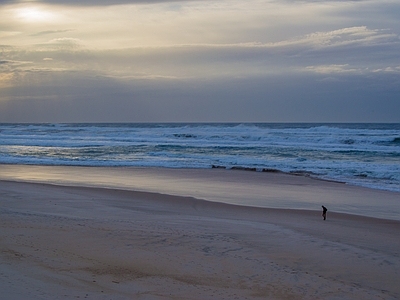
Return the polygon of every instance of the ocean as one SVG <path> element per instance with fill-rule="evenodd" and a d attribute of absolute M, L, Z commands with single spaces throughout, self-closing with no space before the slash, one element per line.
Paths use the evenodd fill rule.
<path fill-rule="evenodd" d="M 50 165 L 57 166 L 122 166 L 180 168 L 212 168 L 243 169 L 256 171 L 283 172 L 343 182 L 349 184 L 384 190 L 400 192 L 400 124 L 339 124 L 239 123 L 190 123 L 146 124 L 124 123 L 78 124 L 0 124 L 0 164 Z"/>

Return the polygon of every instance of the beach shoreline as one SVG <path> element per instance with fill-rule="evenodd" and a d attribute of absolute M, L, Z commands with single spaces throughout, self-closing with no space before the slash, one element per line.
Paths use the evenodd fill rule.
<path fill-rule="evenodd" d="M 0 180 L 0 212 L 1 278 L 0 289 L 7 299 L 157 299 L 395 299 L 400 298 L 400 289 L 397 283 L 400 267 L 400 243 L 398 236 L 400 221 L 339 213 L 328 210 L 327 220 L 323 222 L 320 210 L 254 207 L 205 200 L 186 195 L 172 195 L 164 192 L 128 190 L 120 187 L 80 186 L 50 182 L 22 182 L 18 180 Z M 334 183 L 304 184 L 303 178 L 294 176 L 289 183 L 279 176 L 274 179 L 289 187 L 307 188 L 317 195 Z M 199 182 L 212 179 L 210 174 L 220 177 L 220 173 L 200 172 L 195 176 Z M 255 180 L 246 176 L 242 180 L 248 184 Z M 357 193 L 368 194 L 368 190 L 357 189 Z M 190 173 L 178 172 L 189 179 Z M 336 189 L 346 184 L 333 184 Z M 220 180 L 217 185 L 224 186 Z"/>
<path fill-rule="evenodd" d="M 14 181 L 48 183 L 71 186 L 99 187 L 166 194 L 178 196 L 186 196 L 216 202 L 255 207 L 311 210 L 320 209 L 321 205 L 327 206 L 329 210 L 342 213 L 385 219 L 400 220 L 399 192 L 380 190 L 346 184 L 337 181 L 321 179 L 303 175 L 279 172 L 257 172 L 242 170 L 230 170 L 217 168 L 207 169 L 183 169 L 132 167 L 98 167 L 64 166 L 14 165 L 0 165 L 0 180 L 10 180 Z"/>

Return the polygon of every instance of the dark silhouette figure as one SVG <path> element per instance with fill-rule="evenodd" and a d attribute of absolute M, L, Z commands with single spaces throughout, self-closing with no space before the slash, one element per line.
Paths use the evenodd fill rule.
<path fill-rule="evenodd" d="M 326 220 L 326 216 L 327 208 L 326 207 L 322 205 L 322 207 L 323 213 L 322 211 L 323 220 Z"/>

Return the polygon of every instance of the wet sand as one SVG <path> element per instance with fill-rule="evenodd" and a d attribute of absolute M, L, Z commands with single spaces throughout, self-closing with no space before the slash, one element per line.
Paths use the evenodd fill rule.
<path fill-rule="evenodd" d="M 109 188 L 59 185 L 55 184 L 19 182 L 15 180 L 0 181 L 0 289 L 5 299 L 279 299 L 400 299 L 400 241 L 399 237 L 400 221 L 359 216 L 328 211 L 327 220 L 323 222 L 320 210 L 301 210 L 249 207 L 201 200 L 196 198 L 149 191 L 138 191 Z M 307 192 L 318 196 L 333 188 L 328 182 L 316 181 L 310 185 L 299 184 L 298 177 L 293 176 L 293 182 L 286 178 L 281 184 L 293 193 L 299 188 L 299 194 Z M 354 188 L 360 197 L 368 197 L 368 190 Z M 251 182 L 246 172 L 239 172 L 243 182 Z M 199 171 L 198 181 L 210 174 Z M 283 177 L 272 177 L 278 182 Z M 347 194 L 339 192 L 342 198 Z"/>
<path fill-rule="evenodd" d="M 12 165 L 0 165 L 0 180 L 7 180 L 49 183 L 61 185 L 96 187 L 152 192 L 180 196 L 188 196 L 211 201 L 224 203 L 258 207 L 318 210 L 324 205 L 331 211 L 388 219 L 400 220 L 400 193 L 352 186 L 337 182 L 314 179 L 306 176 L 298 176 L 281 173 L 256 172 L 248 171 L 217 169 L 177 169 L 155 168 L 113 167 L 78 167 L 56 166 Z"/>

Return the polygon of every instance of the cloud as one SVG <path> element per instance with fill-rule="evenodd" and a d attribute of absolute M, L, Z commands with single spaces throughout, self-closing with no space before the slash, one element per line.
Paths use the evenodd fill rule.
<path fill-rule="evenodd" d="M 194 78 L 215 78 L 219 77 L 234 78 L 275 74 L 306 73 L 313 72 L 319 74 L 367 74 L 382 70 L 395 70 L 398 66 L 397 56 L 400 50 L 400 43 L 397 35 L 387 31 L 374 30 L 363 27 L 353 27 L 324 32 L 318 32 L 278 42 L 268 43 L 253 42 L 249 43 L 215 44 L 197 44 L 101 50 L 87 49 L 80 39 L 63 37 L 53 39 L 44 43 L 33 46 L 30 50 L 16 48 L 7 56 L 12 57 L 19 57 L 20 61 L 30 62 L 31 66 L 25 66 L 24 70 L 34 72 L 45 69 L 50 70 L 50 65 L 45 63 L 45 58 L 53 58 L 51 66 L 57 73 L 61 70 L 78 71 L 90 71 L 102 76 L 124 80 L 163 78 L 175 79 Z M 379 52 L 375 51 L 379 46 Z"/>
<path fill-rule="evenodd" d="M 60 38 L 57 38 L 53 39 L 48 42 L 49 44 L 53 44 L 70 45 L 77 45 L 81 44 L 81 40 L 76 38 L 64 37 Z"/>
<path fill-rule="evenodd" d="M 396 66 L 392 67 L 388 67 L 383 69 L 376 69 L 371 72 L 378 73 L 396 73 L 400 74 L 400 66 Z"/>
<path fill-rule="evenodd" d="M 379 84 L 395 79 L 389 75 L 380 79 L 376 77 L 348 76 L 340 81 L 317 81 L 319 76 L 311 74 L 307 76 L 291 75 L 262 77 L 205 79 L 200 81 L 196 79 L 176 80 L 155 79 L 151 80 L 137 80 L 125 82 L 111 78 L 97 77 L 87 73 L 63 73 L 49 75 L 47 84 L 25 86 L 24 88 L 3 90 L 3 97 L 13 98 L 13 101 L 0 101 L 0 118 L 4 121 L 47 122 L 182 122 L 243 122 L 247 121 L 260 122 L 394 122 L 399 121 L 400 102 L 392 96 L 399 93 L 399 86 L 393 86 L 391 91 Z"/>
<path fill-rule="evenodd" d="M 399 2 L 394 0 L 370 1 L 318 1 L 276 0 L 243 2 L 238 0 L 206 1 L 76 1 L 0 1 L 0 20 L 1 53 L 0 64 L 0 119 L 61 121 L 309 121 L 353 121 L 384 120 L 385 113 L 391 121 L 400 118 L 392 112 L 398 110 L 400 72 L 398 56 L 400 48 Z"/>
<path fill-rule="evenodd" d="M 34 1 L 26 0 L 28 1 L 18 0 L 0 0 L 0 5 L 5 4 L 12 4 L 31 3 L 33 2 L 38 3 L 55 5 L 74 6 L 111 6 L 115 5 L 138 4 L 151 4 L 160 3 L 181 2 L 186 2 L 189 0 L 116 0 L 112 1 L 102 0 L 67 0 L 69 1 L 63 0 L 38 0 Z"/>
<path fill-rule="evenodd" d="M 1 31 L 0 29 L 0 38 L 7 38 L 21 34 L 19 33 L 21 32 L 15 31 L 3 31 L 5 30 Z M 5 47 L 4 46 L 4 45 L 0 45 L 1 46 Z"/>
<path fill-rule="evenodd" d="M 346 63 L 345 65 L 326 65 L 314 66 L 310 66 L 306 67 L 306 69 L 314 72 L 323 74 L 338 73 L 359 73 L 359 70 L 350 68 L 349 67 Z"/>
<path fill-rule="evenodd" d="M 25 61 L 9 60 L 1 60 L 0 63 L 0 65 L 5 65 L 12 66 L 16 67 L 14 66 L 20 66 L 30 64 L 32 64 L 32 61 Z"/>
<path fill-rule="evenodd" d="M 35 45 L 32 49 L 32 52 L 36 52 L 35 51 L 39 52 L 48 51 L 52 52 L 67 51 L 67 52 L 76 51 L 82 50 L 84 46 L 82 40 L 81 40 L 77 38 L 65 37 L 62 37 L 58 38 L 52 39 L 44 43 Z"/>
<path fill-rule="evenodd" d="M 360 26 L 358 27 L 353 27 L 343 28 L 331 31 L 323 32 L 314 32 L 301 37 L 282 41 L 274 43 L 267 44 L 264 46 L 271 47 L 307 46 L 317 49 L 350 46 L 354 45 L 357 46 L 367 46 L 387 44 L 394 44 L 399 45 L 400 41 L 398 35 L 385 29 L 370 29 L 365 26 Z"/>
<path fill-rule="evenodd" d="M 65 33 L 67 32 L 74 31 L 71 29 L 66 29 L 62 30 L 49 30 L 38 32 L 30 35 L 33 36 L 39 36 L 55 34 Z"/>

